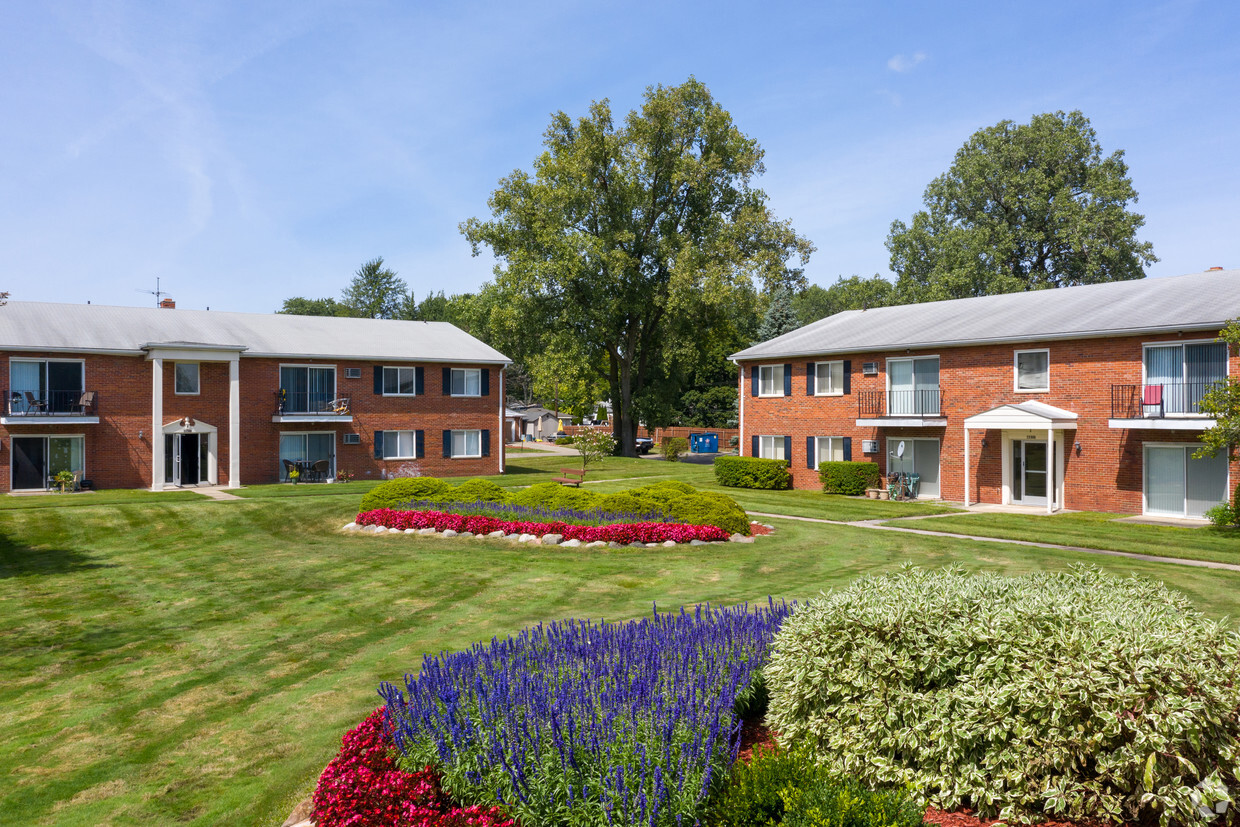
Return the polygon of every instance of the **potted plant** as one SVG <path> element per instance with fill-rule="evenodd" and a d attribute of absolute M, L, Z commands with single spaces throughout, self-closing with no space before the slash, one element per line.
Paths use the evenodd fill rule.
<path fill-rule="evenodd" d="M 300 469 L 294 466 L 288 470 L 288 476 L 290 480 L 293 484 L 297 484 L 301 475 Z"/>
<path fill-rule="evenodd" d="M 67 488 L 74 483 L 74 473 L 68 470 L 61 470 L 54 475 L 53 479 L 56 484 L 60 486 L 60 492 L 65 493 Z"/>

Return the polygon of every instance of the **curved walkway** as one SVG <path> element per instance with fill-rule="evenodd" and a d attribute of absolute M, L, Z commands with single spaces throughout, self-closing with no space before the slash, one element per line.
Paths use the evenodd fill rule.
<path fill-rule="evenodd" d="M 1021 546 L 1127 558 L 1136 560 L 1193 567 L 1240 572 L 1240 564 L 1165 557 L 1137 553 L 1005 538 L 999 538 L 901 527 L 883 524 L 893 519 L 850 521 L 842 521 L 760 512 L 749 512 L 752 516 L 782 519 L 861 528 L 944 538 L 962 539 L 993 543 L 1002 543 Z M 899 519 L 932 519 L 934 515 L 924 517 L 894 518 Z"/>

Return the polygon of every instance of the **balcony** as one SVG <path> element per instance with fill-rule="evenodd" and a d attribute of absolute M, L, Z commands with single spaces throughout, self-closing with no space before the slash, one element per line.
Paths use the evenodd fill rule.
<path fill-rule="evenodd" d="M 4 393 L 5 407 L 0 424 L 33 424 L 37 423 L 74 424 L 95 424 L 99 422 L 96 391 L 69 390 L 46 390 L 40 391 L 12 390 Z"/>
<path fill-rule="evenodd" d="M 353 422 L 350 395 L 341 395 L 325 392 L 281 390 L 275 393 L 276 407 L 272 418 L 272 422 Z"/>
<path fill-rule="evenodd" d="M 1209 390 L 1220 383 L 1214 381 L 1154 384 L 1124 384 L 1111 386 L 1111 417 L 1108 423 L 1110 428 L 1131 429 L 1204 430 L 1214 425 L 1216 421 L 1200 411 L 1200 401 Z"/>
<path fill-rule="evenodd" d="M 942 427 L 948 423 L 942 413 L 942 392 L 938 387 L 927 389 L 883 391 L 862 391 L 858 393 L 858 417 L 856 423 L 857 427 Z"/>

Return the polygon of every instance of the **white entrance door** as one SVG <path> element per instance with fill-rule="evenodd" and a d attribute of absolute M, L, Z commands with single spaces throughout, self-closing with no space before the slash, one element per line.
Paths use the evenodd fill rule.
<path fill-rule="evenodd" d="M 1013 464 L 1012 499 L 1015 504 L 1043 506 L 1047 504 L 1049 476 L 1048 471 L 1048 445 L 1046 441 L 1024 440 L 1015 440 L 1013 444 Z"/>

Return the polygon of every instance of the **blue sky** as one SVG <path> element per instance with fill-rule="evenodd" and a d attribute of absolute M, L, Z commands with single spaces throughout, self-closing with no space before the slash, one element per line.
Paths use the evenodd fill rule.
<path fill-rule="evenodd" d="M 578 3 L 134 2 L 8 3 L 0 8 L 0 284 L 19 300 L 143 304 L 158 275 L 181 307 L 268 312 L 290 295 L 336 296 L 362 261 L 381 254 L 418 293 L 471 291 L 490 276 L 490 258 L 473 258 L 456 225 L 467 217 L 487 215 L 486 200 L 502 175 L 531 165 L 552 111 L 582 115 L 592 99 L 609 98 L 620 115 L 639 104 L 645 87 L 699 77 L 766 152 L 767 174 L 760 180 L 774 211 L 817 245 L 806 274 L 825 287 L 840 275 L 889 273 L 884 240 L 892 219 L 909 219 L 928 181 L 947 169 L 957 148 L 978 128 L 1047 111 L 1079 109 L 1091 118 L 1105 152 L 1123 148 L 1159 261 L 1148 274 L 1162 276 L 1240 264 L 1240 48 L 1240 4 L 1230 2 L 908 3 Z"/>

